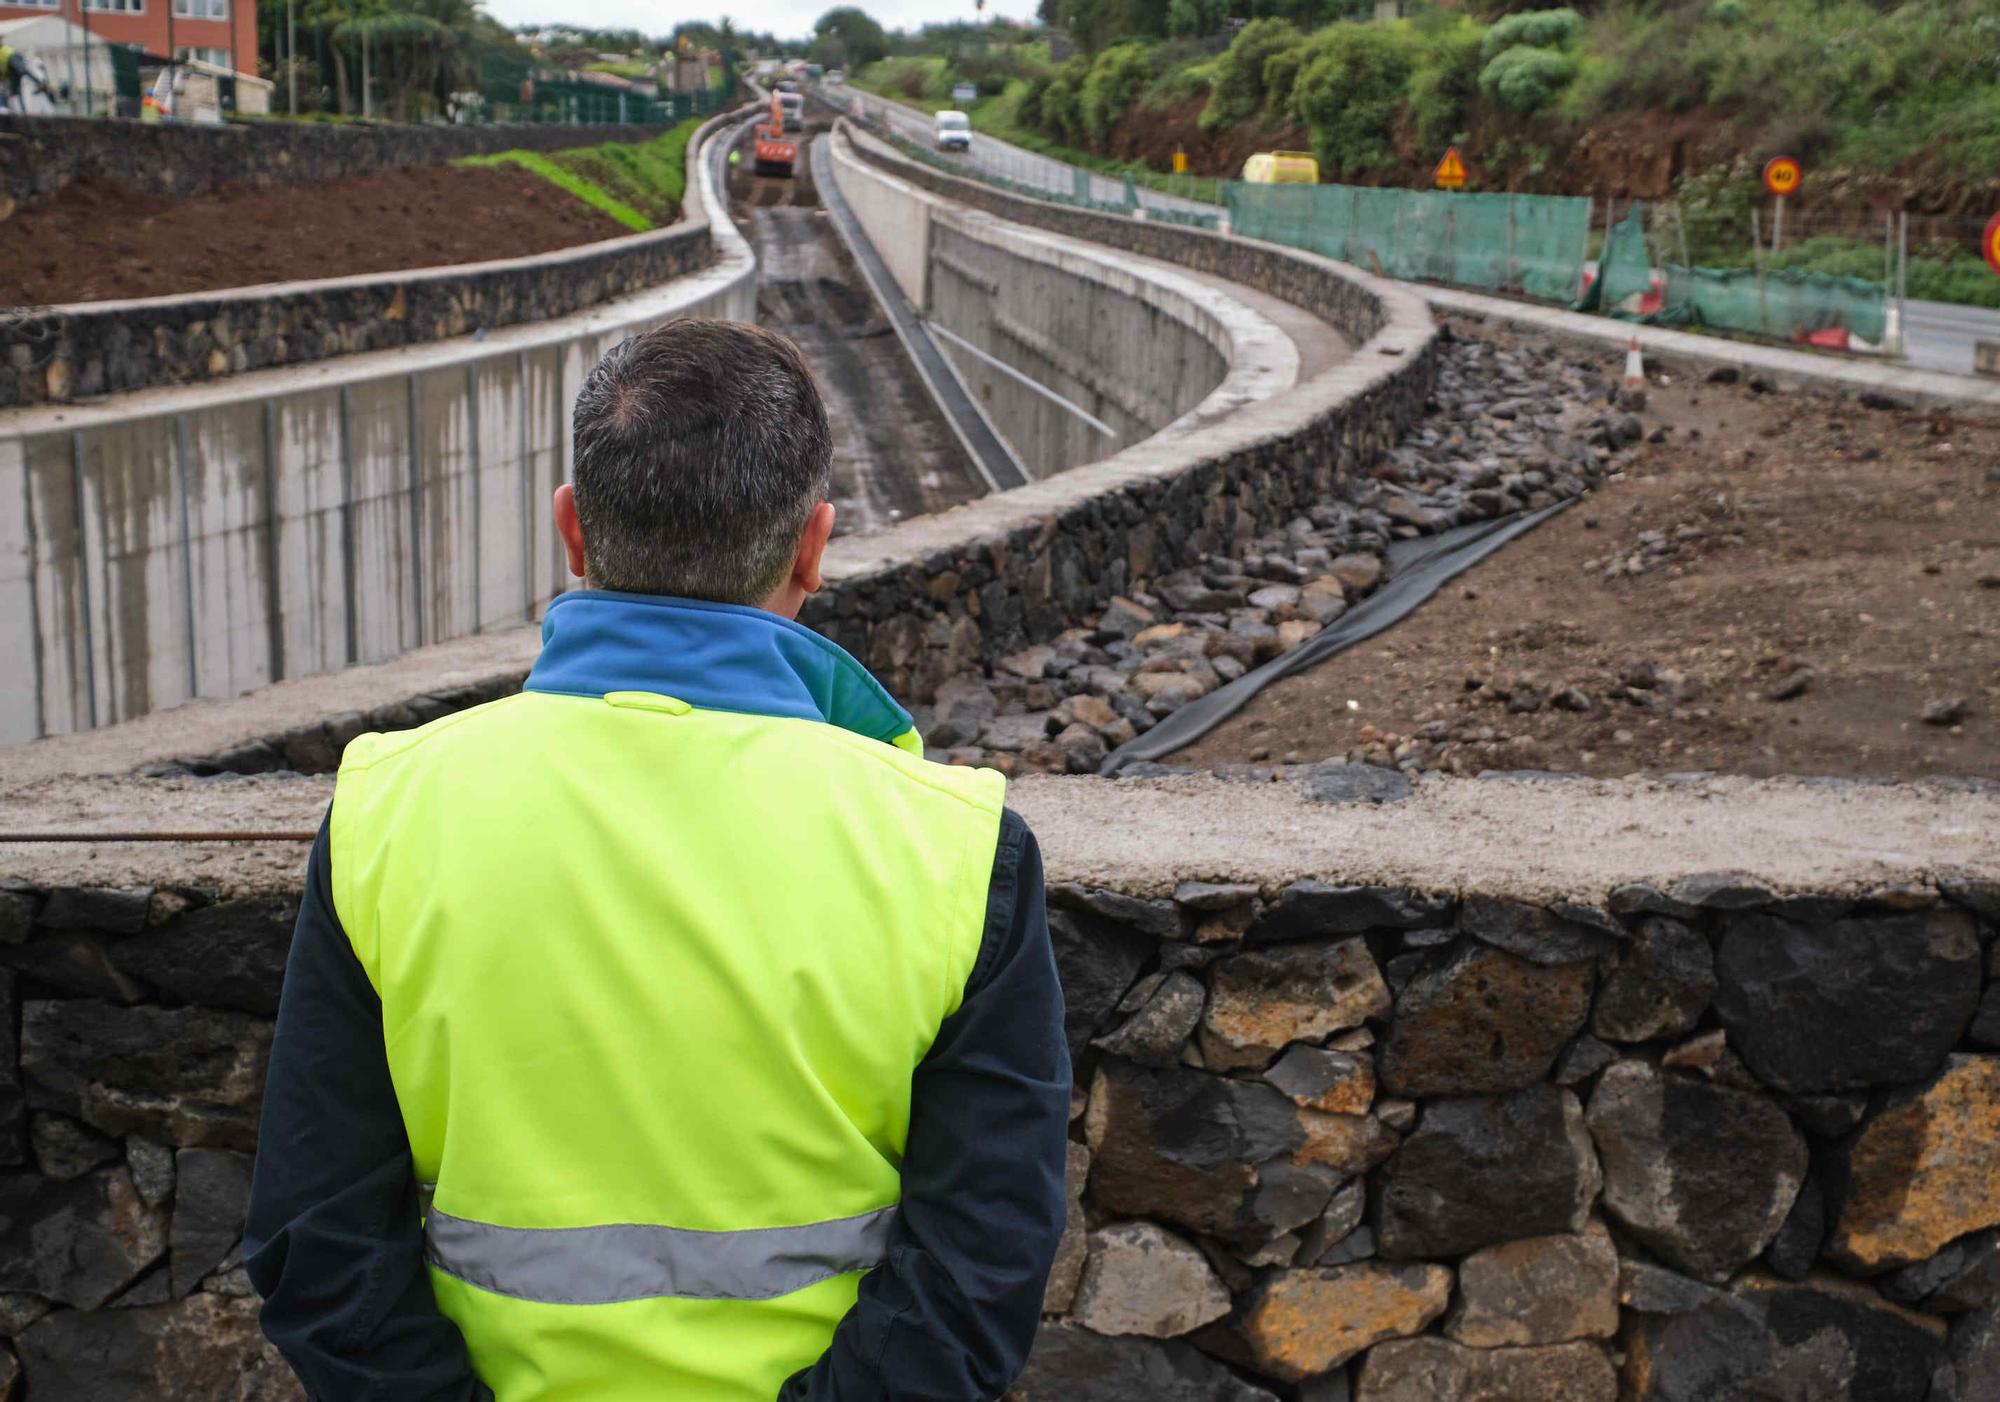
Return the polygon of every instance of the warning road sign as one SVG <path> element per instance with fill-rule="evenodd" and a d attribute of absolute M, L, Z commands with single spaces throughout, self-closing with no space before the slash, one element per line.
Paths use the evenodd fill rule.
<path fill-rule="evenodd" d="M 1449 147 L 1434 171 L 1434 180 L 1437 187 L 1455 190 L 1462 189 L 1467 182 L 1467 171 L 1457 147 Z"/>
<path fill-rule="evenodd" d="M 1989 265 L 1996 274 L 2000 274 L 2000 214 L 1996 214 L 1985 228 L 1982 241 L 1982 251 Z"/>
<path fill-rule="evenodd" d="M 1781 198 L 1795 193 L 1802 182 L 1802 167 L 1796 159 L 1788 157 L 1778 157 L 1769 161 L 1764 169 L 1764 181 L 1767 191 L 1773 195 Z"/>

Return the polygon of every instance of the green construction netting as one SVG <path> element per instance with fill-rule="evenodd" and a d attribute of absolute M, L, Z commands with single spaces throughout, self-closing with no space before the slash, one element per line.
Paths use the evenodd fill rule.
<path fill-rule="evenodd" d="M 1691 322 L 1702 326 L 1783 339 L 1799 339 L 1817 332 L 1840 329 L 1869 343 L 1881 343 L 1886 331 L 1886 287 L 1866 280 L 1790 271 L 1760 274 L 1753 270 L 1666 266 L 1666 300 L 1659 319 Z"/>
<path fill-rule="evenodd" d="M 1568 300 L 1578 287 L 1589 229 L 1590 203 L 1586 198 L 1434 192 L 1321 185 L 1249 184 L 1231 181 L 1224 191 L 1235 233 L 1306 248 L 1392 276 Z"/>

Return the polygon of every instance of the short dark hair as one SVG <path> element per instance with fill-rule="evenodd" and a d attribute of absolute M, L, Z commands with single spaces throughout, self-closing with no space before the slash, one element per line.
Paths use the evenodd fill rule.
<path fill-rule="evenodd" d="M 811 510 L 827 497 L 832 440 L 821 395 L 797 346 L 779 333 L 747 323 L 682 317 L 624 341 L 606 354 L 587 378 L 574 408 L 574 491 L 591 582 L 602 588 L 742 604 L 759 604 L 784 582 Z"/>

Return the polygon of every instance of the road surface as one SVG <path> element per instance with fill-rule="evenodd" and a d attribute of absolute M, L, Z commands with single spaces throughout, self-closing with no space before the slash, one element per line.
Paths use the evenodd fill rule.
<path fill-rule="evenodd" d="M 2000 341 L 2000 310 L 1910 299 L 1905 311 L 1906 363 L 1916 368 L 1972 375 L 1975 341 Z M 975 131 L 972 149 L 963 159 L 985 172 L 1068 196 L 1072 192 L 1075 167 Z M 869 115 L 886 121 L 905 137 L 929 145 L 933 127 L 927 114 L 851 87 L 821 88 L 822 96 L 847 111 L 857 99 Z M 1207 214 L 1219 213 L 1218 207 L 1141 188 L 1139 194 L 1144 205 Z M 1093 198 L 1116 203 L 1124 198 L 1123 182 L 1094 174 L 1090 176 Z"/>

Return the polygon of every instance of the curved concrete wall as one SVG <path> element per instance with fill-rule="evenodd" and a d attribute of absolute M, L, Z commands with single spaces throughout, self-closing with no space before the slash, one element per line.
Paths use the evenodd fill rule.
<path fill-rule="evenodd" d="M 973 397 L 1035 478 L 1106 457 L 1152 434 L 1195 407 L 1222 382 L 1231 365 L 1232 327 L 1256 318 L 1196 283 L 1122 265 L 1056 237 L 953 205 L 856 158 L 845 131 L 833 138 L 833 167 L 840 190 L 918 313 L 948 334 L 937 339 Z"/>
<path fill-rule="evenodd" d="M 531 618 L 567 582 L 546 517 L 546 500 L 569 466 L 568 406 L 584 373 L 616 339 L 679 314 L 748 318 L 754 313 L 754 262 L 717 196 L 704 148 L 730 117 L 712 121 L 690 147 L 686 224 L 674 237 L 712 244 L 714 257 L 703 270 L 579 315 L 416 348 L 351 356 L 328 364 L 247 374 L 216 385 L 140 392 L 88 407 L 0 410 L 0 500 L 20 505 L 0 515 L 0 652 L 21 662 L 0 675 L 0 743 L 103 725 L 198 697 L 230 696 L 273 681 L 391 657 L 411 647 Z"/>

